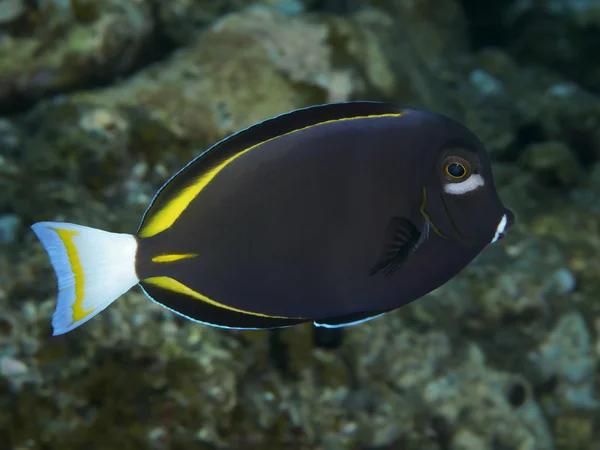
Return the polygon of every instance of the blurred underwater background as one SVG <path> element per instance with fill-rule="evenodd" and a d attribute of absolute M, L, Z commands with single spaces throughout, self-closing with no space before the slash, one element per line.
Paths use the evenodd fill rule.
<path fill-rule="evenodd" d="M 0 450 L 166 450 L 252 450 L 600 450 L 600 0 L 0 0 Z M 388 101 L 450 115 L 478 133 L 493 160 L 496 185 L 505 204 L 517 214 L 517 223 L 506 238 L 489 247 L 455 279 L 424 298 L 363 325 L 329 331 L 306 325 L 274 331 L 229 331 L 193 324 L 153 304 L 136 288 L 86 325 L 64 336 L 51 337 L 51 319 L 56 297 L 55 277 L 42 247 L 28 227 L 38 220 L 62 220 L 119 232 L 133 232 L 154 193 L 172 173 L 219 139 L 265 118 L 304 106 L 357 99 Z"/>

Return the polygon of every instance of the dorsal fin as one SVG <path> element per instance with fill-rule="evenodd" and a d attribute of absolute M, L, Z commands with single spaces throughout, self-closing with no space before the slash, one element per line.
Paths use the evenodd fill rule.
<path fill-rule="evenodd" d="M 324 123 L 362 118 L 373 118 L 385 116 L 402 116 L 404 110 L 399 106 L 387 103 L 359 101 L 357 102 L 336 103 L 307 107 L 277 116 L 255 124 L 224 139 L 212 146 L 190 162 L 165 183 L 156 194 L 145 213 L 138 229 L 138 236 L 143 238 L 153 236 L 170 227 L 189 204 L 222 168 L 237 157 L 253 148 L 274 138 Z"/>

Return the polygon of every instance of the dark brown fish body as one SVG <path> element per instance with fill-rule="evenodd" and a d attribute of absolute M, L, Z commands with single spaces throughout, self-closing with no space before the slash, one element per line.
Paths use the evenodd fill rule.
<path fill-rule="evenodd" d="M 139 241 L 138 273 L 144 277 L 169 276 L 212 299 L 238 309 L 255 311 L 267 315 L 321 319 L 358 313 L 393 309 L 420 297 L 452 278 L 485 247 L 490 240 L 463 245 L 432 233 L 393 277 L 372 276 L 368 271 L 381 255 L 383 234 L 392 217 L 407 217 L 419 231 L 425 228 L 426 221 L 420 211 L 425 183 L 422 175 L 433 162 L 424 156 L 443 146 L 448 139 L 476 142 L 469 130 L 458 128 L 446 118 L 422 111 L 397 109 L 403 115 L 330 122 L 282 136 L 265 143 L 228 164 L 201 192 L 170 228 L 153 237 Z M 151 263 L 152 257 L 164 253 L 193 253 L 199 256 L 164 265 Z M 168 297 L 174 302 L 171 306 L 163 293 L 159 293 L 161 303 L 179 310 L 189 308 L 188 314 L 197 317 L 195 305 L 177 295 Z M 232 326 L 244 326 L 246 317 L 234 313 Z M 142 284 L 151 296 L 158 289 Z M 445 128 L 452 127 L 451 137 Z M 496 214 L 494 228 L 500 219 Z M 424 127 L 433 130 L 424 134 Z"/>
<path fill-rule="evenodd" d="M 357 323 L 415 300 L 451 279 L 491 242 L 496 241 L 513 222 L 512 214 L 503 206 L 494 188 L 490 165 L 481 142 L 467 128 L 444 116 L 382 103 L 352 102 L 303 109 L 265 121 L 221 141 L 189 164 L 163 186 L 149 208 L 137 233 L 135 251 L 135 277 L 147 295 L 158 303 L 193 320 L 217 326 L 237 328 L 271 328 L 309 321 L 328 326 Z M 64 330 L 74 328 L 65 319 Z"/>

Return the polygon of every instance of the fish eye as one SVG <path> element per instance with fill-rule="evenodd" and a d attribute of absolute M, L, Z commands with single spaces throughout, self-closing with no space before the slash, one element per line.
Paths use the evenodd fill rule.
<path fill-rule="evenodd" d="M 446 166 L 446 173 L 452 177 L 455 178 L 460 178 L 464 177 L 466 173 L 466 169 L 462 164 L 454 162 Z"/>
<path fill-rule="evenodd" d="M 468 161 L 460 157 L 456 156 L 450 156 L 444 160 L 443 164 L 444 170 L 444 175 L 447 180 L 453 182 L 459 182 L 464 180 L 470 175 L 471 171 L 471 167 Z"/>

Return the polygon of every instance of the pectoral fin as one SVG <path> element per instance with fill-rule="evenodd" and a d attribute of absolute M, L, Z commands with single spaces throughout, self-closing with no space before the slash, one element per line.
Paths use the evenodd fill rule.
<path fill-rule="evenodd" d="M 370 275 L 381 273 L 386 277 L 389 276 L 402 266 L 422 241 L 422 233 L 407 219 L 399 217 L 393 217 L 386 228 L 382 253 L 379 259 L 369 272 Z"/>

